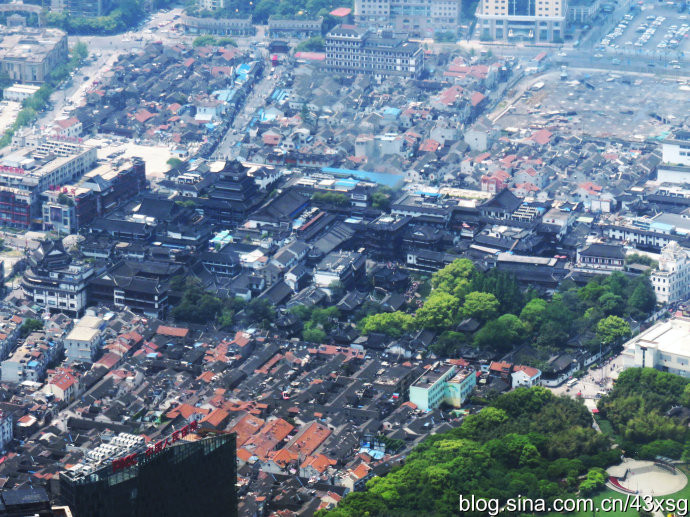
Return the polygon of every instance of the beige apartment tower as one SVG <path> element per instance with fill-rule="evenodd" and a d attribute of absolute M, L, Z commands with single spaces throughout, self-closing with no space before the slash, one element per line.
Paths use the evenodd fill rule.
<path fill-rule="evenodd" d="M 565 29 L 567 12 L 567 0 L 481 0 L 477 10 L 478 26 L 480 30 L 480 38 L 485 41 L 498 40 L 513 42 L 546 43 L 562 42 Z"/>

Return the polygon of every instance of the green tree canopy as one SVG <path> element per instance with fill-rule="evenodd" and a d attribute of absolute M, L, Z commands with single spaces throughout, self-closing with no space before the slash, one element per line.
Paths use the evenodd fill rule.
<path fill-rule="evenodd" d="M 477 272 L 475 267 L 471 260 L 467 259 L 457 259 L 432 275 L 431 281 L 433 289 L 450 294 L 459 298 L 464 298 L 465 294 L 469 291 L 470 282 Z"/>
<path fill-rule="evenodd" d="M 475 346 L 482 347 L 490 347 L 502 351 L 509 350 L 512 346 L 521 343 L 525 336 L 525 326 L 517 316 L 510 314 L 505 314 L 497 319 L 489 321 L 475 334 L 474 341 Z"/>
<path fill-rule="evenodd" d="M 362 333 L 366 335 L 372 332 L 384 333 L 392 337 L 398 338 L 413 328 L 414 322 L 414 316 L 403 312 L 397 311 L 392 313 L 384 312 L 371 315 L 364 318 L 359 325 Z"/>
<path fill-rule="evenodd" d="M 460 300 L 456 297 L 443 291 L 435 290 L 428 298 L 422 307 L 417 311 L 416 322 L 421 328 L 440 329 L 446 329 L 457 323 L 461 307 Z"/>
<path fill-rule="evenodd" d="M 528 325 L 530 329 L 538 329 L 544 320 L 547 303 L 544 299 L 538 298 L 534 298 L 525 305 L 520 314 L 520 318 L 524 323 Z"/>
<path fill-rule="evenodd" d="M 600 321 L 599 322 L 596 327 L 596 333 L 598 338 L 603 344 L 607 345 L 615 343 L 631 335 L 631 330 L 629 324 L 621 318 L 617 316 L 608 316 Z"/>
<path fill-rule="evenodd" d="M 476 292 L 471 292 L 466 295 L 462 309 L 463 316 L 474 318 L 480 321 L 486 321 L 494 317 L 497 313 L 499 302 L 493 294 L 474 291 Z"/>

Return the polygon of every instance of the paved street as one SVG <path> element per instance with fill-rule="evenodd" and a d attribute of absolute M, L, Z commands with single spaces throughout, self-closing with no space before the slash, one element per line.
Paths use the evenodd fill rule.
<path fill-rule="evenodd" d="M 241 141 L 250 122 L 253 115 L 258 108 L 265 105 L 265 101 L 269 96 L 275 87 L 280 77 L 281 71 L 280 66 L 274 71 L 268 68 L 264 71 L 264 75 L 258 83 L 254 85 L 242 108 L 236 117 L 232 125 L 219 145 L 214 155 L 217 158 L 232 159 L 236 157 L 239 150 L 237 143 Z"/>
<path fill-rule="evenodd" d="M 601 368 L 589 370 L 585 376 L 580 379 L 574 385 L 569 387 L 566 383 L 552 390 L 556 394 L 574 397 L 581 393 L 582 398 L 596 401 L 601 395 L 605 394 L 613 387 L 613 383 L 623 369 L 622 364 L 622 360 L 618 356 L 608 360 Z"/>

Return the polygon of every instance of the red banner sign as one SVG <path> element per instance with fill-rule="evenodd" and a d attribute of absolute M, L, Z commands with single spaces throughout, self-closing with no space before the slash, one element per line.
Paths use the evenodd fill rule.
<path fill-rule="evenodd" d="M 148 458 L 160 452 L 170 445 L 171 445 L 188 435 L 191 432 L 198 428 L 198 422 L 194 420 L 179 430 L 175 431 L 169 436 L 152 446 L 148 447 L 144 453 L 145 457 Z M 141 453 L 134 453 L 127 456 L 113 460 L 112 467 L 114 472 L 133 466 L 137 465 Z"/>

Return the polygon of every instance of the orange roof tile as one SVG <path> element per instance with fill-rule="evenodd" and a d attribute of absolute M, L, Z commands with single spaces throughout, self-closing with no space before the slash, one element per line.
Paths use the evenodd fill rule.
<path fill-rule="evenodd" d="M 237 445 L 243 445 L 249 438 L 251 436 L 258 432 L 265 423 L 266 422 L 262 419 L 248 413 L 240 419 L 229 431 L 236 433 L 236 441 Z"/>
<path fill-rule="evenodd" d="M 252 453 L 243 448 L 238 448 L 237 451 L 237 457 L 243 461 L 247 462 L 253 455 Z"/>
<path fill-rule="evenodd" d="M 357 479 L 361 479 L 367 476 L 370 470 L 370 467 L 364 463 L 360 463 L 360 465 L 352 471 L 352 473 Z"/>
<path fill-rule="evenodd" d="M 174 337 L 180 337 L 184 338 L 188 335 L 189 329 L 160 325 L 157 329 L 157 334 L 162 335 Z"/>
<path fill-rule="evenodd" d="M 323 454 L 315 454 L 317 455 L 310 456 L 302 463 L 301 468 L 305 468 L 310 466 L 322 474 L 329 466 L 337 465 L 337 460 L 329 458 Z"/>
<path fill-rule="evenodd" d="M 297 435 L 288 449 L 296 453 L 306 454 L 308 455 L 313 453 L 328 437 L 332 432 L 328 427 L 317 422 L 313 422 L 311 425 Z"/>
<path fill-rule="evenodd" d="M 192 415 L 197 414 L 201 414 L 206 415 L 212 410 L 199 408 L 186 403 L 180 404 L 174 409 L 165 414 L 166 418 L 173 419 L 177 417 L 177 416 L 181 416 L 185 419 L 189 419 Z"/>
<path fill-rule="evenodd" d="M 211 371 L 206 371 L 197 377 L 198 380 L 201 380 L 207 383 L 211 382 L 215 374 Z"/>
<path fill-rule="evenodd" d="M 217 428 L 223 424 L 228 418 L 230 413 L 228 411 L 221 409 L 215 409 L 205 417 L 201 421 L 201 423 L 207 423 L 212 426 Z"/>
<path fill-rule="evenodd" d="M 288 449 L 283 448 L 276 452 L 270 455 L 270 459 L 275 463 L 282 467 L 286 466 L 290 463 L 299 459 L 299 454 L 292 452 Z"/>

